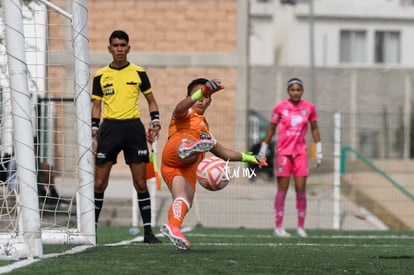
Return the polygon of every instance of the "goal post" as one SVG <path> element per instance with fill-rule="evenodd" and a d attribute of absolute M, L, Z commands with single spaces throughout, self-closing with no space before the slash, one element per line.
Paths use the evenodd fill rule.
<path fill-rule="evenodd" d="M 0 46 L 0 98 L 11 102 L 12 109 L 1 107 L 0 130 L 2 135 L 0 144 L 1 166 L 0 193 L 0 259 L 41 257 L 43 253 L 42 244 L 73 244 L 96 245 L 94 193 L 94 160 L 92 152 L 90 97 L 90 72 L 88 42 L 87 12 L 87 0 L 73 0 L 67 11 L 46 0 L 32 1 L 23 5 L 21 0 L 3 0 L 3 19 L 0 34 L 6 38 L 6 43 Z M 17 174 L 14 189 L 12 175 Z M 14 162 L 17 168 L 11 168 Z"/>
<path fill-rule="evenodd" d="M 36 170 L 33 138 L 31 131 L 32 127 L 31 112 L 32 107 L 31 102 L 27 79 L 28 78 L 27 67 L 25 52 L 25 40 L 23 31 L 22 8 L 20 1 L 4 1 L 4 20 L 6 28 L 6 44 L 9 76 L 10 82 L 11 106 L 14 139 L 13 141 L 16 166 L 17 194 L 16 203 L 20 205 L 17 209 L 17 220 L 20 224 L 16 228 L 19 232 L 15 235 L 11 237 L 17 246 L 14 250 L 7 247 L 6 254 L 14 254 L 13 256 L 19 258 L 26 257 L 28 258 L 39 257 L 43 255 L 43 248 L 41 242 L 40 217 L 36 189 Z"/>
<path fill-rule="evenodd" d="M 87 0 L 75 0 L 72 2 L 73 16 L 73 43 L 75 71 L 75 81 L 76 111 L 77 117 L 76 121 L 77 131 L 77 147 L 78 151 L 77 164 L 79 176 L 79 189 L 77 193 L 78 199 L 78 208 L 80 223 L 79 228 L 88 243 L 96 245 L 95 211 L 94 196 L 94 162 L 92 150 L 91 113 L 90 109 L 91 103 L 90 93 L 89 89 L 90 85 L 90 68 L 88 44 L 88 19 Z"/>

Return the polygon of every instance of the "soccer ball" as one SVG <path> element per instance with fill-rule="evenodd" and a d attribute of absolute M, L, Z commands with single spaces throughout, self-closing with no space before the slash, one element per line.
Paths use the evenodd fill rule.
<path fill-rule="evenodd" d="M 217 191 L 222 189 L 227 186 L 230 180 L 229 180 L 227 163 L 220 158 L 212 156 L 214 157 L 207 157 L 202 160 L 198 166 L 196 172 L 197 180 L 200 185 L 206 189 L 212 191 Z"/>

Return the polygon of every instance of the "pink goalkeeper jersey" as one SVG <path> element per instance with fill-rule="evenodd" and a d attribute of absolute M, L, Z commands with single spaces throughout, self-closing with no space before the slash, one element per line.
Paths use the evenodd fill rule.
<path fill-rule="evenodd" d="M 277 146 L 276 144 L 277 154 L 284 155 L 305 154 L 307 150 L 306 141 L 306 135 L 309 122 L 317 121 L 318 117 L 314 105 L 310 102 L 302 100 L 296 105 L 294 105 L 287 99 L 276 105 L 273 111 L 270 121 L 274 124 L 278 125 Z"/>

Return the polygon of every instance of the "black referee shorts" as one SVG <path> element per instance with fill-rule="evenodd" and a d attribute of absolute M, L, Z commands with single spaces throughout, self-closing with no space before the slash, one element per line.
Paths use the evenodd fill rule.
<path fill-rule="evenodd" d="M 146 130 L 140 119 L 118 120 L 114 120 L 104 119 L 98 131 L 98 145 L 96 157 L 96 165 L 100 165 L 108 162 L 117 163 L 117 157 L 120 152 L 123 151 L 126 164 L 145 162 L 149 162 L 149 153 L 146 138 Z"/>

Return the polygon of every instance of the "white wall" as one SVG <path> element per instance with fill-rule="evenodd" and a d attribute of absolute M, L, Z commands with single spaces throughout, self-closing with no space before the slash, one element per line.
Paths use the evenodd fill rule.
<path fill-rule="evenodd" d="M 414 6 L 401 6 L 399 0 L 314 0 L 314 22 L 315 66 L 333 66 L 344 65 L 339 63 L 339 34 L 341 29 L 356 30 L 367 30 L 367 62 L 360 66 L 379 66 L 373 63 L 374 53 L 374 31 L 379 30 L 385 30 L 400 31 L 401 39 L 401 63 L 397 66 L 414 67 L 414 32 Z M 299 3 L 295 6 L 287 5 L 281 5 L 279 0 L 274 0 L 275 8 L 273 24 L 275 64 L 294 66 L 308 66 L 310 61 L 309 51 L 310 47 L 309 40 L 310 27 L 309 20 L 309 3 Z"/>
<path fill-rule="evenodd" d="M 249 61 L 251 65 L 270 65 L 274 64 L 274 40 L 273 29 L 272 25 L 274 9 L 274 5 L 272 0 L 266 1 L 250 0 L 250 19 L 249 30 L 250 34 L 249 41 Z"/>
<path fill-rule="evenodd" d="M 251 18 L 250 29 L 250 40 L 249 61 L 251 65 L 270 65 L 274 64 L 274 52 L 272 47 L 274 38 L 273 34 L 272 21 L 272 17 L 259 17 L 255 18 Z"/>

